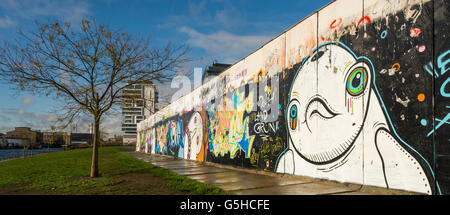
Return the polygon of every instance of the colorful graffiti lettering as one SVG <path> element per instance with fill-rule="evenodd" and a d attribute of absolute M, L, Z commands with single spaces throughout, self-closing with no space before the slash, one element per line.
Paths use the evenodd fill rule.
<path fill-rule="evenodd" d="M 450 98 L 450 93 L 446 91 L 447 85 L 450 81 L 450 77 L 445 77 L 446 72 L 450 69 L 448 66 L 450 63 L 450 50 L 448 50 L 438 56 L 437 61 L 437 66 L 438 70 L 434 69 L 433 67 L 433 63 L 431 62 L 424 66 L 424 69 L 432 76 L 437 79 L 442 78 L 446 80 L 440 85 L 442 86 L 438 87 L 440 95 L 441 96 L 445 98 Z M 435 121 L 439 122 L 437 124 L 427 135 L 429 137 L 444 125 L 449 124 L 450 124 L 450 113 L 449 113 L 442 119 L 435 118 Z"/>
<path fill-rule="evenodd" d="M 217 156 L 225 156 L 225 154 L 229 154 L 230 158 L 234 158 L 238 150 L 243 150 L 248 158 L 253 143 L 254 137 L 249 134 L 249 117 L 244 117 L 244 112 L 250 112 L 253 108 L 253 104 L 251 104 L 253 100 L 253 91 L 247 98 L 244 93 L 238 89 L 231 93 L 232 99 L 227 99 L 227 97 L 223 97 L 223 100 L 214 104 L 209 112 L 210 119 L 209 120 L 210 135 L 209 140 L 211 145 L 210 150 Z M 219 105 L 219 109 L 215 104 Z"/>

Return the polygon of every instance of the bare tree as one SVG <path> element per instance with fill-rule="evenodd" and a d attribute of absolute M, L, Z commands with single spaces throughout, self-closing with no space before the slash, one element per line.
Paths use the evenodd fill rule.
<path fill-rule="evenodd" d="M 92 20 L 83 19 L 80 26 L 74 27 L 67 23 L 62 23 L 58 21 L 46 24 L 36 23 L 36 30 L 27 33 L 19 32 L 19 36 L 15 42 L 11 43 L 5 42 L 0 48 L 0 77 L 21 91 L 29 91 L 36 94 L 43 94 L 47 96 L 55 96 L 64 106 L 65 111 L 61 119 L 68 125 L 81 114 L 89 114 L 93 117 L 94 125 L 94 135 L 92 161 L 90 177 L 99 177 L 98 164 L 98 152 L 101 117 L 108 112 L 114 105 L 123 102 L 121 91 L 128 86 L 139 83 L 156 81 L 161 83 L 170 80 L 175 75 L 174 68 L 187 61 L 186 56 L 188 49 L 185 45 L 176 46 L 169 43 L 163 48 L 149 47 L 150 38 L 142 39 L 118 30 L 112 30 L 106 26 L 97 24 Z"/>

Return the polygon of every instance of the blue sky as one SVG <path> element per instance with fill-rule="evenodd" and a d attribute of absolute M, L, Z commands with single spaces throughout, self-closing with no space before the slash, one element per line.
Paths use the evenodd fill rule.
<path fill-rule="evenodd" d="M 268 41 L 289 28 L 305 17 L 327 4 L 330 0 L 285 0 L 281 1 L 255 0 L 235 0 L 231 1 L 219 0 L 130 0 L 126 1 L 118 0 L 99 0 L 95 1 L 75 0 L 0 0 L 0 41 L 10 41 L 16 38 L 16 32 L 20 29 L 25 31 L 31 29 L 36 21 L 43 22 L 56 19 L 77 24 L 84 17 L 93 18 L 98 22 L 143 37 L 151 36 L 151 42 L 154 47 L 162 46 L 169 42 L 189 45 L 191 50 L 187 56 L 194 60 L 183 67 L 181 73 L 190 74 L 195 67 L 204 67 L 216 60 L 226 63 L 234 63 L 255 50 Z M 12 90 L 8 84 L 0 83 L 0 132 L 4 133 L 18 126 L 29 126 L 36 130 L 49 130 L 50 126 L 55 118 L 53 112 L 58 103 L 51 98 L 23 93 Z M 112 115 L 104 120 L 103 126 L 109 134 L 120 134 L 120 116 Z M 77 128 L 77 132 L 87 132 L 87 126 L 90 118 L 84 118 Z M 166 96 L 162 92 L 159 96 Z"/>

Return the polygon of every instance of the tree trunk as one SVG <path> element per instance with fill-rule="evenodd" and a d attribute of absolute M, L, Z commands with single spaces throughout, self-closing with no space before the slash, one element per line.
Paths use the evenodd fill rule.
<path fill-rule="evenodd" d="M 99 131 L 100 129 L 100 119 L 99 117 L 95 117 L 94 126 L 94 134 L 92 152 L 92 157 L 91 170 L 90 177 L 94 178 L 99 176 L 98 165 L 98 150 L 100 139 Z"/>

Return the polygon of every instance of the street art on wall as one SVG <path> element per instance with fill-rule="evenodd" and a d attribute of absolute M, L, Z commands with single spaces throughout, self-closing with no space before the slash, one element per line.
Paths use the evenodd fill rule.
<path fill-rule="evenodd" d="M 443 0 L 428 1 L 408 0 L 387 1 L 381 0 L 339 0 L 331 3 L 268 43 L 221 74 L 139 124 L 136 150 L 151 154 L 157 153 L 195 161 L 211 162 L 286 174 L 290 174 L 430 194 L 450 194 L 449 162 L 450 152 L 448 125 L 450 121 L 449 80 L 450 47 L 447 28 L 433 29 L 432 21 L 448 27 L 449 3 Z M 433 36 L 438 38 L 434 44 Z"/>
<path fill-rule="evenodd" d="M 378 96 L 374 80 L 375 70 L 370 60 L 364 57 L 357 57 L 343 44 L 332 42 L 322 45 L 302 64 L 294 79 L 289 95 L 289 101 L 286 118 L 288 135 L 289 147 L 279 159 L 276 172 L 294 174 L 299 172 L 303 175 L 321 178 L 334 178 L 328 175 L 346 175 L 346 181 L 363 184 L 364 180 L 358 172 L 352 170 L 363 160 L 370 160 L 371 164 L 364 166 L 364 173 L 371 174 L 370 185 L 406 190 L 415 190 L 419 192 L 432 194 L 428 180 L 422 181 L 426 173 L 414 157 L 405 148 L 410 146 L 401 142 L 389 128 L 388 117 L 384 114 L 382 102 Z M 311 77 L 316 75 L 316 71 L 320 72 L 318 82 L 318 91 L 304 83 Z M 408 183 L 403 183 L 404 178 L 408 178 Z M 324 131 L 329 134 L 323 136 Z"/>
<path fill-rule="evenodd" d="M 232 96 L 224 96 L 222 100 L 220 100 L 214 104 L 209 112 L 209 126 L 210 132 L 209 140 L 211 147 L 210 149 L 216 157 L 228 155 L 232 160 L 235 157 L 238 150 L 243 150 L 246 157 L 249 157 L 250 152 L 255 137 L 249 134 L 249 116 L 244 117 L 244 114 L 250 112 L 252 108 L 251 102 L 253 94 L 245 98 L 245 92 L 237 90 L 228 94 Z"/>
<path fill-rule="evenodd" d="M 191 118 L 189 122 L 185 131 L 185 135 L 184 139 L 185 141 L 184 154 L 184 158 L 186 159 L 203 161 L 204 159 L 205 158 L 200 158 L 200 156 L 204 155 L 203 138 L 203 122 L 201 114 L 199 112 L 195 112 L 191 117 Z"/>

